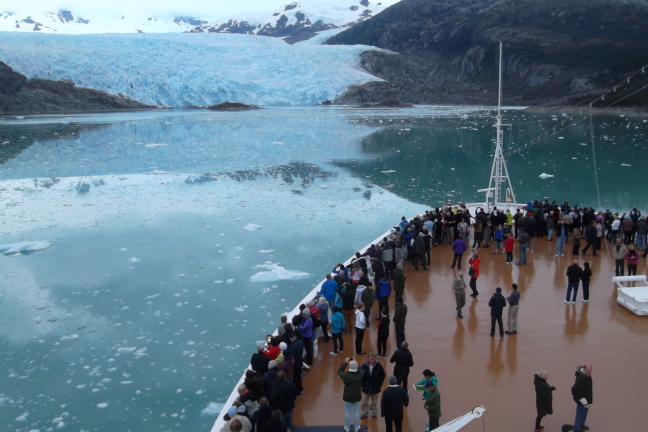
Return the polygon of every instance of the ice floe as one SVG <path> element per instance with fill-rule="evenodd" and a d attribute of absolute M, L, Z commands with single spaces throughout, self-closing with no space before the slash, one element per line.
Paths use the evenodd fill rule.
<path fill-rule="evenodd" d="M 203 409 L 202 409 L 200 413 L 201 417 L 214 416 L 218 415 L 221 411 L 224 405 L 224 404 L 221 403 L 211 402 Z"/>
<path fill-rule="evenodd" d="M 261 225 L 255 224 L 251 224 L 251 223 L 244 226 L 243 229 L 247 231 L 257 231 L 261 229 L 262 228 Z"/>
<path fill-rule="evenodd" d="M 29 241 L 25 242 L 13 243 L 8 244 L 0 245 L 0 251 L 5 255 L 25 254 L 49 248 L 53 245 L 48 241 Z"/>
<path fill-rule="evenodd" d="M 267 261 L 263 264 L 258 265 L 252 268 L 255 269 L 264 269 L 264 271 L 260 271 L 250 277 L 250 281 L 255 282 L 270 282 L 282 280 L 301 280 L 310 277 L 310 273 L 288 270 L 280 265 Z"/>

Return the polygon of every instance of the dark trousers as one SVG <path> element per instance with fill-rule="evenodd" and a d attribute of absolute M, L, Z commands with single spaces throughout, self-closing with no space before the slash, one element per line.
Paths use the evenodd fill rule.
<path fill-rule="evenodd" d="M 385 422 L 386 432 L 392 432 L 392 425 L 395 425 L 395 431 L 398 432 L 402 432 L 402 422 L 403 418 L 402 416 L 398 417 L 392 417 L 386 416 L 385 418 Z"/>
<path fill-rule="evenodd" d="M 400 348 L 401 343 L 406 340 L 405 337 L 405 329 L 404 331 L 405 325 L 403 324 L 395 324 L 395 328 L 397 344 L 397 348 Z"/>
<path fill-rule="evenodd" d="M 414 263 L 415 270 L 418 270 L 419 261 L 424 270 L 427 270 L 425 259 L 425 253 L 415 253 L 414 255 L 414 259 L 413 263 Z"/>
<path fill-rule="evenodd" d="M 588 280 L 582 280 L 582 284 L 583 300 L 589 300 L 589 287 L 590 281 Z"/>
<path fill-rule="evenodd" d="M 362 351 L 362 344 L 365 330 L 357 327 L 355 327 L 356 336 L 355 341 L 355 346 L 356 354 L 359 354 L 364 351 Z"/>
<path fill-rule="evenodd" d="M 596 256 L 597 247 L 595 242 L 593 243 L 592 243 L 588 241 L 586 247 L 583 249 L 582 253 L 585 254 L 591 245 L 593 250 L 593 255 Z"/>
<path fill-rule="evenodd" d="M 439 418 L 429 416 L 429 430 L 431 431 L 438 428 L 439 426 Z"/>
<path fill-rule="evenodd" d="M 463 254 L 459 254 L 455 253 L 454 256 L 452 265 L 453 269 L 457 263 L 458 265 L 458 269 L 461 269 L 461 265 Z"/>
<path fill-rule="evenodd" d="M 494 337 L 495 331 L 495 324 L 497 321 L 499 328 L 500 336 L 504 337 L 502 336 L 504 335 L 503 324 L 502 315 L 498 315 L 500 316 L 491 316 L 491 328 L 490 335 Z"/>
<path fill-rule="evenodd" d="M 431 255 L 431 250 L 427 248 L 425 253 L 426 257 L 427 265 L 430 265 Z"/>
<path fill-rule="evenodd" d="M 632 241 L 632 233 L 631 231 L 625 232 L 624 230 L 624 243 L 625 245 L 629 245 Z"/>
<path fill-rule="evenodd" d="M 394 261 L 387 261 L 389 262 L 384 262 L 385 271 L 388 276 L 388 279 L 392 279 L 393 270 L 395 269 L 395 265 Z M 373 285 L 376 286 L 378 285 Z"/>
<path fill-rule="evenodd" d="M 628 264 L 628 274 L 629 276 L 634 275 L 636 275 L 637 269 L 637 264 Z"/>
<path fill-rule="evenodd" d="M 333 345 L 334 349 L 333 351 L 337 353 L 343 351 L 343 343 L 342 334 L 341 332 L 339 333 L 332 333 Z M 338 341 L 339 343 L 339 349 L 338 346 Z"/>
<path fill-rule="evenodd" d="M 469 284 L 470 287 L 474 296 L 477 296 L 478 294 L 477 288 L 476 285 L 477 278 L 476 278 L 472 276 L 471 277 Z"/>
<path fill-rule="evenodd" d="M 540 430 L 541 422 L 541 421 L 544 416 L 542 416 L 538 414 L 536 418 L 535 426 L 535 430 L 537 431 Z"/>
<path fill-rule="evenodd" d="M 579 254 L 580 244 L 573 244 L 572 253 L 573 255 L 577 255 Z"/>
<path fill-rule="evenodd" d="M 398 385 L 402 385 L 405 390 L 409 390 L 407 388 L 408 382 L 408 378 L 410 371 L 409 367 L 405 367 L 401 368 L 397 366 L 394 369 L 394 376 L 396 376 Z"/>
<path fill-rule="evenodd" d="M 378 297 L 379 309 L 379 311 L 381 311 L 385 310 L 388 315 L 389 313 L 389 309 L 388 302 L 389 296 L 381 296 L 383 297 Z"/>
<path fill-rule="evenodd" d="M 618 276 L 624 276 L 625 259 L 618 259 L 614 261 L 616 265 L 615 270 L 615 275 Z"/>
<path fill-rule="evenodd" d="M 513 252 L 508 252 L 507 250 L 506 255 L 506 262 L 508 263 L 512 263 L 513 261 Z"/>
<path fill-rule="evenodd" d="M 293 383 L 296 387 L 299 393 L 303 392 L 302 379 L 302 369 L 303 363 L 301 362 L 297 363 L 297 361 L 294 366 L 293 373 Z"/>
<path fill-rule="evenodd" d="M 303 362 L 310 366 L 312 365 L 313 355 L 313 341 L 311 336 L 311 338 L 303 337 L 302 340 L 306 353 L 306 355 Z"/>
<path fill-rule="evenodd" d="M 378 336 L 377 343 L 378 347 L 377 350 L 377 354 L 382 355 L 386 355 L 386 344 L 388 337 L 389 336 Z"/>
<path fill-rule="evenodd" d="M 325 342 L 327 343 L 329 340 L 328 332 L 328 328 L 329 322 L 321 322 L 321 328 L 323 332 L 323 337 Z"/>

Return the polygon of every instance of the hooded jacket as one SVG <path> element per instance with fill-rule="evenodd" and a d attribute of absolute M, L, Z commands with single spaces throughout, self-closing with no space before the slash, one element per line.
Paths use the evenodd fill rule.
<path fill-rule="evenodd" d="M 534 376 L 534 383 L 536 395 L 536 404 L 537 414 L 540 416 L 544 416 L 553 414 L 552 401 L 552 393 L 555 389 L 555 387 L 549 385 L 545 379 L 541 378 L 536 374 Z"/>
<path fill-rule="evenodd" d="M 362 389 L 363 373 L 359 370 L 354 372 L 346 371 L 347 363 L 345 362 L 341 364 L 338 370 L 338 374 L 344 383 L 343 400 L 345 402 L 360 402 L 362 398 Z"/>
<path fill-rule="evenodd" d="M 581 404 L 580 400 L 584 397 L 589 405 L 593 402 L 593 384 L 591 376 L 588 378 L 584 371 L 584 367 L 580 367 L 575 373 L 575 382 L 571 389 L 573 399 L 576 403 Z"/>

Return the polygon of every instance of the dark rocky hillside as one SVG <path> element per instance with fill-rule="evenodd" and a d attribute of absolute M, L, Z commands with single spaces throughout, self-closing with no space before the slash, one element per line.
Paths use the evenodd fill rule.
<path fill-rule="evenodd" d="M 41 112 L 74 111 L 118 110 L 131 109 L 143 109 L 154 108 L 121 95 L 115 96 L 102 91 L 92 89 L 75 87 L 74 83 L 65 80 L 59 81 L 37 79 L 27 80 L 25 76 L 14 71 L 4 63 L 0 61 L 0 112 Z"/>
<path fill-rule="evenodd" d="M 390 50 L 399 55 L 382 52 L 365 52 L 362 57 L 363 67 L 386 82 L 353 87 L 338 99 L 337 103 L 357 103 L 376 102 L 391 99 L 412 103 L 450 103 L 454 104 L 497 103 L 497 85 L 498 44 L 501 39 L 504 44 L 504 104 L 586 104 L 648 63 L 648 1 L 591 0 L 403 0 L 375 17 L 329 39 L 328 44 L 367 44 Z M 618 99 L 648 84 L 648 71 L 615 93 Z M 648 105 L 648 92 L 644 90 L 624 100 L 623 104 Z"/>

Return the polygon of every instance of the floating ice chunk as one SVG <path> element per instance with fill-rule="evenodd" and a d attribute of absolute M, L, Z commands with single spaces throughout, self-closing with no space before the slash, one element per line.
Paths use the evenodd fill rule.
<path fill-rule="evenodd" d="M 168 147 L 168 145 L 167 144 L 157 143 L 153 143 L 149 144 L 146 144 L 145 147 L 151 148 Z"/>
<path fill-rule="evenodd" d="M 554 176 L 555 175 L 548 174 L 543 172 L 543 173 L 538 176 L 542 179 L 553 178 Z"/>
<path fill-rule="evenodd" d="M 232 284 L 234 281 L 234 279 L 227 279 L 226 282 L 228 284 Z"/>
<path fill-rule="evenodd" d="M 272 142 L 272 144 L 279 145 L 281 145 L 285 143 L 280 141 L 274 141 L 276 142 Z"/>
<path fill-rule="evenodd" d="M 79 335 L 77 334 L 72 334 L 68 336 L 64 336 L 59 339 L 63 341 L 66 340 L 74 340 L 79 338 Z"/>
<path fill-rule="evenodd" d="M 135 352 L 137 348 L 135 347 L 121 347 L 117 349 L 118 353 L 131 353 Z"/>
<path fill-rule="evenodd" d="M 161 293 L 159 293 L 145 297 L 145 299 L 150 299 L 155 298 L 161 295 Z"/>
<path fill-rule="evenodd" d="M 215 279 L 214 284 L 222 284 L 225 282 L 222 280 L 216 280 Z"/>
<path fill-rule="evenodd" d="M 270 250 L 259 250 L 259 253 L 271 253 L 275 251 L 274 249 Z"/>
<path fill-rule="evenodd" d="M 258 265 L 252 269 L 260 268 L 265 270 L 255 274 L 250 277 L 250 281 L 257 282 L 272 282 L 280 280 L 295 280 L 304 279 L 310 277 L 309 273 L 288 270 L 278 264 L 273 263 L 267 260 L 264 264 Z"/>
<path fill-rule="evenodd" d="M 236 307 L 233 309 L 240 312 L 244 312 L 247 306 L 242 306 L 238 307 Z"/>
<path fill-rule="evenodd" d="M 176 277 L 183 278 L 188 278 L 188 276 L 184 274 L 178 274 L 180 275 L 176 275 Z"/>
<path fill-rule="evenodd" d="M 248 224 L 242 228 L 247 231 L 257 231 L 261 229 L 262 228 L 260 225 L 254 224 Z"/>
<path fill-rule="evenodd" d="M 27 412 L 26 412 L 15 418 L 15 421 L 22 422 L 26 421 L 29 413 Z"/>
<path fill-rule="evenodd" d="M 216 416 L 222 411 L 224 404 L 221 403 L 211 402 L 205 408 L 201 410 L 200 415 L 202 417 L 212 416 Z"/>
<path fill-rule="evenodd" d="M 622 163 L 621 166 L 629 167 L 633 165 L 630 164 Z"/>
<path fill-rule="evenodd" d="M 381 173 L 387 174 L 392 173 L 396 173 L 396 171 L 394 170 L 389 170 L 385 171 L 381 171 Z"/>
<path fill-rule="evenodd" d="M 5 255 L 12 255 L 20 253 L 27 253 L 41 250 L 46 249 L 53 245 L 48 241 L 29 241 L 25 242 L 15 243 L 0 245 L 0 251 Z"/>
<path fill-rule="evenodd" d="M 120 384 L 124 385 L 128 385 L 133 383 L 133 381 L 121 381 Z"/>
<path fill-rule="evenodd" d="M 104 403 L 99 403 L 97 404 L 97 408 L 103 409 L 104 408 L 108 407 L 108 403 L 106 402 L 102 402 Z"/>
<path fill-rule="evenodd" d="M 136 257 L 132 257 L 128 260 L 131 262 L 136 263 L 140 261 L 140 259 Z"/>
<path fill-rule="evenodd" d="M 129 249 L 125 248 L 121 248 L 120 251 L 126 251 Z"/>

